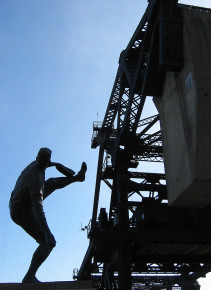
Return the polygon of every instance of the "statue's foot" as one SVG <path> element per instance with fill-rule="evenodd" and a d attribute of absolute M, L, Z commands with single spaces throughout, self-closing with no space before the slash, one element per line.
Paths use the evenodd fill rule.
<path fill-rule="evenodd" d="M 87 170 L 87 166 L 85 162 L 83 162 L 81 166 L 81 168 L 77 175 L 77 176 L 78 181 L 82 181 L 81 182 L 85 180 L 85 174 Z"/>
<path fill-rule="evenodd" d="M 35 276 L 33 277 L 27 276 L 27 275 L 23 278 L 22 283 L 40 283 L 42 282 L 38 280 Z"/>

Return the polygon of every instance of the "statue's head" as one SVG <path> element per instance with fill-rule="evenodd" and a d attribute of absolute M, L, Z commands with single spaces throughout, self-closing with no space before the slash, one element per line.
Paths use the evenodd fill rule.
<path fill-rule="evenodd" d="M 44 147 L 45 148 L 40 148 L 40 149 L 36 158 L 36 161 L 38 165 L 40 168 L 45 170 L 49 165 L 51 159 L 51 155 L 52 151 L 48 148 Z"/>

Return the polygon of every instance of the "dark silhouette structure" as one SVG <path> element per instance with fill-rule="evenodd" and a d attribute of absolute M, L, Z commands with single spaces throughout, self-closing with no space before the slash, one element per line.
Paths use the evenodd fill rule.
<path fill-rule="evenodd" d="M 86 163 L 83 161 L 80 171 L 74 176 L 75 172 L 59 163 L 51 162 L 51 150 L 47 148 L 41 148 L 38 153 L 36 160 L 29 164 L 22 172 L 17 181 L 11 196 L 9 205 L 11 217 L 14 222 L 20 226 L 32 237 L 36 240 L 39 245 L 33 255 L 31 263 L 27 273 L 23 279 L 22 283 L 34 283 L 41 282 L 34 276 L 40 266 L 46 259 L 52 250 L 56 245 L 56 241 L 48 226 L 43 208 L 43 200 L 57 189 L 60 189 L 74 182 L 81 182 L 85 180 L 85 173 L 87 169 Z M 65 175 L 65 177 L 51 178 L 45 181 L 45 170 L 50 166 L 55 166 L 59 172 Z"/>
<path fill-rule="evenodd" d="M 92 148 L 99 147 L 99 155 L 92 216 L 88 229 L 89 246 L 79 271 L 74 274 L 78 280 L 92 279 L 99 290 L 159 289 L 172 290 L 197 290 L 201 288 L 196 280 L 211 271 L 211 212 L 210 205 L 200 208 L 188 206 L 180 207 L 169 207 L 166 182 L 166 171 L 143 171 L 143 162 L 158 164 L 165 160 L 163 136 L 166 132 L 159 123 L 160 115 L 150 116 L 149 110 L 145 110 L 151 96 L 162 102 L 163 89 L 166 77 L 170 75 L 175 82 L 165 86 L 177 83 L 187 68 L 187 61 L 184 51 L 184 22 L 192 17 L 196 20 L 192 26 L 192 32 L 203 26 L 203 17 L 210 24 L 211 9 L 202 8 L 179 4 L 177 0 L 148 0 L 149 4 L 138 26 L 124 51 L 120 55 L 118 70 L 103 122 L 94 122 L 92 144 Z M 98 213 L 99 200 L 102 182 L 110 189 L 110 206 L 108 212 L 102 207 Z M 184 91 L 191 99 L 191 85 L 187 78 L 183 82 Z M 204 65 L 210 62 L 210 58 L 200 61 L 200 71 L 205 79 Z M 199 188 L 195 198 L 195 204 L 200 194 Z M 170 115 L 167 121 L 175 122 Z M 175 96 L 168 94 L 166 98 L 170 99 Z M 200 57 L 203 50 L 205 46 L 199 52 Z M 200 145 L 205 146 L 204 140 Z M 190 75 L 187 69 L 186 76 Z M 209 30 L 211 25 L 206 25 Z M 199 47 L 202 42 L 197 42 Z M 185 137 L 189 136 L 187 131 Z"/>

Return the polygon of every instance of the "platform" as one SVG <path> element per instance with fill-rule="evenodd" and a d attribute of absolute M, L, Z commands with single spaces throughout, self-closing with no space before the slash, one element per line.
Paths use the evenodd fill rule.
<path fill-rule="evenodd" d="M 54 290 L 61 290 L 59 289 L 66 290 L 78 289 L 85 290 L 96 290 L 96 288 L 92 288 L 92 281 L 74 281 L 70 282 L 50 282 L 38 283 L 34 283 L 30 284 L 30 283 L 25 284 L 19 283 L 0 283 L 0 290 L 47 290 L 45 289 Z"/>

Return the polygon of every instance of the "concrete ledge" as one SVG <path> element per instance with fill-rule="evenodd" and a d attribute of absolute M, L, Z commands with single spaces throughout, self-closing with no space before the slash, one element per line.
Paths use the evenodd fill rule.
<path fill-rule="evenodd" d="M 58 289 L 67 290 L 79 289 L 84 290 L 96 290 L 96 288 L 92 288 L 92 282 L 90 281 L 73 281 L 71 282 L 54 282 L 34 283 L 28 283 L 24 284 L 20 283 L 1 283 L 0 286 L 0 290 L 36 290 L 34 289 L 41 290 L 47 290 L 45 289 L 54 290 L 60 290 Z"/>

